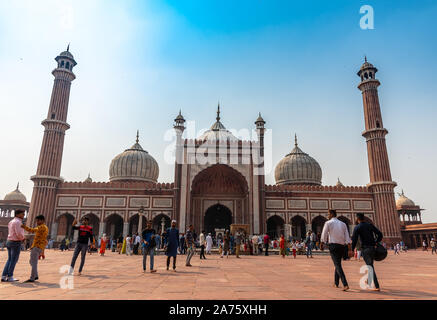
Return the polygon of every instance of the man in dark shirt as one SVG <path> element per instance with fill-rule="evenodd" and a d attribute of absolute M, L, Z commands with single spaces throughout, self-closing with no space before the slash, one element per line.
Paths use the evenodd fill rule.
<path fill-rule="evenodd" d="M 263 239 L 265 250 L 265 256 L 268 256 L 269 243 L 270 239 L 269 235 L 267 234 L 266 233 Z"/>
<path fill-rule="evenodd" d="M 357 213 L 357 220 L 358 224 L 355 228 L 352 237 L 352 250 L 353 252 L 357 244 L 358 238 L 360 241 L 363 258 L 367 266 L 370 267 L 368 273 L 369 277 L 367 282 L 370 287 L 373 279 L 375 286 L 375 291 L 380 291 L 380 287 L 379 284 L 374 267 L 374 262 L 375 250 L 376 244 L 380 242 L 383 238 L 383 234 L 372 224 L 365 221 L 365 217 L 363 213 Z"/>
<path fill-rule="evenodd" d="M 89 226 L 89 220 L 87 217 L 83 217 L 81 226 L 76 226 L 76 218 L 73 222 L 72 230 L 78 230 L 78 237 L 76 245 L 71 263 L 71 267 L 70 271 L 71 275 L 73 273 L 75 262 L 80 252 L 81 254 L 81 261 L 78 275 L 82 275 L 81 274 L 85 261 L 86 253 L 88 249 L 89 242 L 93 243 L 92 242 L 93 238 L 93 230 L 91 226 Z"/>
<path fill-rule="evenodd" d="M 146 269 L 147 255 L 150 255 L 150 272 L 153 273 L 157 271 L 154 268 L 154 250 L 156 245 L 155 236 L 155 231 L 152 227 L 152 221 L 148 220 L 146 227 L 147 228 L 142 231 L 143 247 L 143 271 L 146 272 Z"/>

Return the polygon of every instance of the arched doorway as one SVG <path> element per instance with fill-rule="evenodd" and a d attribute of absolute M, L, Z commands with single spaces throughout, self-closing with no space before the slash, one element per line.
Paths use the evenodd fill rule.
<path fill-rule="evenodd" d="M 86 217 L 89 219 L 89 224 L 93 229 L 93 235 L 96 237 L 98 237 L 99 233 L 99 224 L 100 220 L 99 219 L 95 214 L 89 213 L 85 215 L 84 214 L 83 218 Z"/>
<path fill-rule="evenodd" d="M 276 215 L 274 215 L 267 220 L 267 234 L 269 235 L 270 239 L 275 239 L 280 237 L 280 235 L 284 233 L 284 220 L 280 217 Z"/>
<path fill-rule="evenodd" d="M 343 216 L 339 216 L 337 217 L 338 219 L 339 220 L 345 223 L 347 227 L 347 229 L 350 235 L 350 229 L 351 221 L 347 218 Z"/>
<path fill-rule="evenodd" d="M 215 202 L 223 204 L 222 207 L 226 206 L 229 210 L 231 223 L 226 222 L 227 228 L 232 223 L 239 224 L 250 224 L 248 190 L 248 185 L 245 177 L 239 171 L 228 165 L 224 164 L 217 164 L 208 167 L 197 174 L 194 178 L 191 185 L 191 200 L 190 213 L 187 220 L 187 226 L 192 223 L 196 232 L 200 232 L 202 228 L 210 227 L 212 221 L 205 221 L 207 211 L 211 210 L 208 214 L 209 219 L 213 219 L 213 212 L 218 210 L 219 207 L 213 208 Z"/>
<path fill-rule="evenodd" d="M 171 223 L 170 219 L 167 215 L 163 214 L 160 214 L 153 218 L 152 227 L 157 233 L 161 234 L 162 232 L 162 222 L 164 222 L 164 230 L 170 227 Z"/>
<path fill-rule="evenodd" d="M 292 235 L 293 239 L 298 240 L 304 239 L 305 238 L 306 230 L 306 221 L 303 217 L 299 216 L 295 216 L 291 219 L 292 231 Z"/>
<path fill-rule="evenodd" d="M 139 216 L 140 215 L 136 214 L 132 216 L 129 221 L 129 227 L 128 234 L 132 235 L 135 233 L 141 234 L 142 230 L 139 230 Z M 145 229 L 147 220 L 143 213 L 142 218 L 142 229 Z"/>
<path fill-rule="evenodd" d="M 215 229 L 221 229 L 230 230 L 230 226 L 232 223 L 232 214 L 230 210 L 225 206 L 220 204 L 215 204 L 217 205 L 212 206 L 206 211 L 204 219 L 204 230 L 208 233 L 215 235 Z"/>
<path fill-rule="evenodd" d="M 116 239 L 123 235 L 123 221 L 122 217 L 117 214 L 112 214 L 106 218 L 106 236 L 112 239 Z"/>
<path fill-rule="evenodd" d="M 73 236 L 72 224 L 74 220 L 74 216 L 68 213 L 66 213 L 61 215 L 58 219 L 57 239 L 55 240 L 60 241 L 63 239 L 66 238 L 72 240 Z"/>
<path fill-rule="evenodd" d="M 315 234 L 319 236 L 321 234 L 324 225 L 327 220 L 325 217 L 318 215 L 320 216 L 318 216 L 312 220 L 312 230 Z"/>

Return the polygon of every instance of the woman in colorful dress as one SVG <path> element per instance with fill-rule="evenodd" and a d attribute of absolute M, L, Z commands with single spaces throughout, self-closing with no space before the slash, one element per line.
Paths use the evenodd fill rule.
<path fill-rule="evenodd" d="M 99 252 L 101 256 L 104 256 L 108 240 L 106 237 L 106 234 L 103 234 L 103 238 L 102 236 L 100 243 L 101 241 L 100 246 L 100 250 Z"/>
<path fill-rule="evenodd" d="M 279 243 L 280 253 L 282 256 L 282 258 L 285 258 L 285 239 L 283 234 L 281 234 Z"/>

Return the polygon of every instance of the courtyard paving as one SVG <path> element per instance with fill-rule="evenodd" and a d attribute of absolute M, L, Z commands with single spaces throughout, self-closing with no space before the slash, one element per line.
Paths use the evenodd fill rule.
<path fill-rule="evenodd" d="M 70 263 L 73 251 L 62 252 L 53 250 L 46 250 L 46 260 L 40 261 L 39 268 L 40 281 L 30 284 L 20 283 L 28 278 L 30 273 L 29 252 L 22 252 L 14 276 L 21 281 L 17 283 L 0 283 L 0 299 L 59 299 L 63 300 L 90 299 L 220 299 L 234 300 L 241 299 L 378 299 L 437 299 L 437 255 L 433 255 L 429 252 L 413 251 L 396 256 L 391 251 L 385 261 L 376 264 L 376 271 L 382 287 L 381 293 L 360 289 L 360 267 L 365 263 L 351 260 L 343 263 L 351 290 L 344 292 L 333 287 L 333 265 L 328 255 L 319 255 L 309 260 L 304 256 L 282 258 L 277 255 L 266 256 L 243 256 L 239 260 L 233 256 L 221 259 L 218 255 L 207 256 L 208 260 L 199 260 L 197 253 L 192 260 L 192 267 L 185 267 L 185 256 L 178 256 L 177 272 L 165 271 L 165 256 L 155 256 L 155 268 L 159 271 L 153 274 L 142 272 L 142 257 L 121 255 L 109 252 L 103 257 L 96 254 L 87 255 L 83 274 L 69 279 L 73 281 L 74 289 L 60 289 L 60 280 L 67 274 L 59 272 L 61 267 Z M 0 251 L 0 272 L 7 258 L 6 251 Z M 76 265 L 76 272 L 80 262 L 79 258 Z"/>

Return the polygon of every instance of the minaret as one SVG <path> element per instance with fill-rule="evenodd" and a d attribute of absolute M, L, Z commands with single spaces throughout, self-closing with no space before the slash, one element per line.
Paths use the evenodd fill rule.
<path fill-rule="evenodd" d="M 254 166 L 257 171 L 257 175 L 254 176 L 254 179 L 258 179 L 259 193 L 258 192 L 259 206 L 259 211 L 260 221 L 259 232 L 263 233 L 267 232 L 267 219 L 265 211 L 265 169 L 264 148 L 265 122 L 260 113 L 255 122 L 259 145 L 259 155 L 261 160 L 259 164 L 254 164 Z"/>
<path fill-rule="evenodd" d="M 174 179 L 175 197 L 175 207 L 173 213 L 172 219 L 176 219 L 176 220 L 180 221 L 179 212 L 180 214 L 180 197 L 182 174 L 182 168 L 184 152 L 184 142 L 182 138 L 183 133 L 185 129 L 185 120 L 180 110 L 178 116 L 175 118 L 173 127 L 176 133 L 176 139 L 175 162 L 175 175 Z"/>
<path fill-rule="evenodd" d="M 359 70 L 358 75 L 361 81 L 357 88 L 362 91 L 365 123 L 365 130 L 362 135 L 366 138 L 370 179 L 369 188 L 374 193 L 375 215 L 375 222 L 377 226 L 383 233 L 384 239 L 387 244 L 401 241 L 400 223 L 396 208 L 394 190 L 396 183 L 392 181 L 389 160 L 386 145 L 385 137 L 388 133 L 383 124 L 377 89 L 380 83 L 374 76 L 378 70 L 371 64 L 365 58 L 365 62 Z"/>
<path fill-rule="evenodd" d="M 54 236 L 56 232 L 55 215 L 54 211 L 55 205 L 56 190 L 62 179 L 60 175 L 65 132 L 70 127 L 67 122 L 67 116 L 69 99 L 71 82 L 76 78 L 72 71 L 73 67 L 77 64 L 69 50 L 69 45 L 66 50 L 56 57 L 57 67 L 51 73 L 55 76 L 47 118 L 41 122 L 45 129 L 40 154 L 36 175 L 32 176 L 31 179 L 34 183 L 34 187 L 32 196 L 28 221 L 32 224 L 34 223 L 34 217 L 41 214 L 45 216 L 47 225 L 52 228 L 51 235 Z"/>

